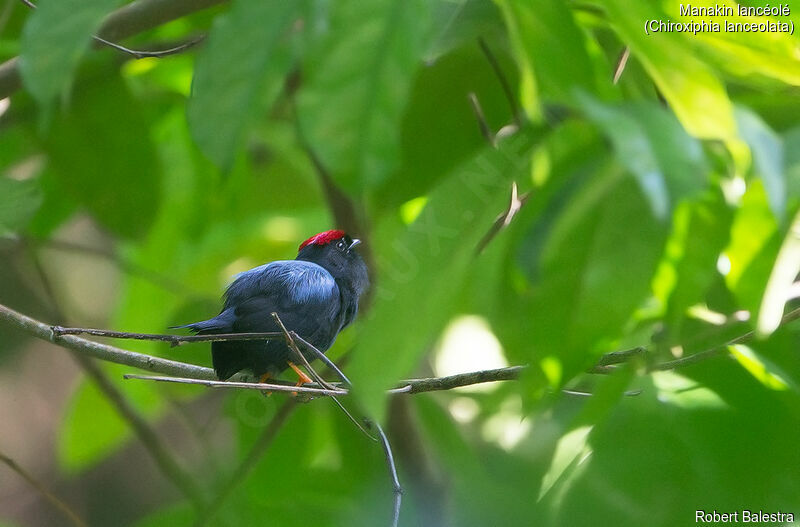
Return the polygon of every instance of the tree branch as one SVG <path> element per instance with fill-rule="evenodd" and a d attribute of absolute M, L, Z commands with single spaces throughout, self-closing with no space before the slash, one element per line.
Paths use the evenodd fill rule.
<path fill-rule="evenodd" d="M 220 4 L 227 0 L 137 0 L 120 8 L 109 15 L 101 26 L 97 33 L 98 37 L 107 41 L 118 42 L 128 37 L 132 36 L 195 12 Z M 19 58 L 13 57 L 0 65 L 0 99 L 8 97 L 21 88 L 21 79 L 18 66 Z"/>
<path fill-rule="evenodd" d="M 71 350 L 70 353 L 83 370 L 94 382 L 98 388 L 132 430 L 166 478 L 172 482 L 194 505 L 200 512 L 205 504 L 201 489 L 195 483 L 192 477 L 179 463 L 142 415 L 131 405 L 122 392 L 92 358 Z M 65 321 L 66 317 L 60 307 L 48 276 L 35 249 L 31 248 L 30 254 L 41 283 L 59 320 Z"/>
<path fill-rule="evenodd" d="M 59 346 L 78 352 L 87 356 L 160 374 L 212 380 L 217 379 L 215 372 L 210 368 L 170 360 L 130 351 L 70 335 L 58 336 L 53 332 L 50 326 L 13 310 L 0 304 L 0 319 L 34 337 L 51 342 Z M 244 376 L 240 376 L 234 380 L 241 380 Z"/>
<path fill-rule="evenodd" d="M 70 335 L 57 336 L 49 326 L 0 304 L 0 319 L 36 337 L 96 358 L 170 376 L 155 378 L 129 375 L 128 378 L 135 378 L 219 387 L 285 391 L 305 391 L 317 395 L 345 395 L 341 393 L 325 394 L 325 389 L 314 385 L 296 387 L 287 385 L 243 382 L 249 380 L 248 376 L 237 374 L 232 381 L 217 381 L 213 369 L 129 351 Z M 413 379 L 400 382 L 398 387 L 388 391 L 393 394 L 404 393 L 412 394 L 433 391 L 448 390 L 458 387 L 489 382 L 515 380 L 528 366 L 513 366 L 504 368 L 485 370 L 435 378 Z M 649 365 L 646 371 L 658 371 L 678 369 L 727 353 L 727 348 L 731 345 L 748 341 L 754 337 L 754 332 L 750 331 L 731 340 L 703 351 L 682 358 Z M 633 348 L 604 354 L 588 373 L 608 373 L 613 371 L 613 366 L 647 354 L 647 348 Z M 251 340 L 276 338 L 275 333 L 247 334 L 209 335 L 214 340 Z M 782 326 L 800 318 L 800 307 L 784 315 L 781 321 Z M 124 334 L 151 337 L 170 342 L 172 335 Z M 293 338 L 306 345 L 305 341 L 292 332 Z M 118 332 L 105 332 L 96 329 L 108 336 Z M 183 336 L 180 340 L 197 338 Z M 277 338 L 285 338 L 281 333 Z"/>

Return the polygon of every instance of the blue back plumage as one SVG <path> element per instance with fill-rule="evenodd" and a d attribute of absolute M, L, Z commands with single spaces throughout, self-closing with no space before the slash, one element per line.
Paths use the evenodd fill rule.
<path fill-rule="evenodd" d="M 225 292 L 225 307 L 234 306 L 255 295 L 269 295 L 280 292 L 284 297 L 283 301 L 293 304 L 322 303 L 328 303 L 339 294 L 338 288 L 334 279 L 328 271 L 315 263 L 303 261 L 293 260 L 289 261 L 275 261 L 238 274 Z"/>

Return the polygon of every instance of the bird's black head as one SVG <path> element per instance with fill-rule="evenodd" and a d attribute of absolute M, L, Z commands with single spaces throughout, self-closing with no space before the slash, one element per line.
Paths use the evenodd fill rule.
<path fill-rule="evenodd" d="M 313 262 L 326 269 L 337 281 L 342 282 L 353 289 L 357 296 L 361 296 L 369 286 L 369 282 L 366 264 L 355 248 L 361 241 L 357 239 L 353 239 L 342 230 L 329 230 L 313 236 L 302 243 L 299 247 L 299 251 L 296 259 Z"/>

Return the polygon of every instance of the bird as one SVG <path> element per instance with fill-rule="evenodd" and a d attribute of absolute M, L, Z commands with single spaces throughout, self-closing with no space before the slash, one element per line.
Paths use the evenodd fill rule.
<path fill-rule="evenodd" d="M 342 230 L 327 230 L 310 237 L 299 245 L 297 257 L 293 260 L 273 261 L 238 274 L 225 291 L 223 308 L 218 315 L 210 319 L 174 327 L 187 328 L 196 334 L 207 335 L 227 333 L 275 332 L 282 331 L 272 314 L 276 313 L 286 328 L 294 332 L 324 353 L 331 347 L 340 331 L 352 323 L 358 312 L 359 300 L 369 287 L 368 269 L 362 257 L 355 249 L 361 242 L 352 238 Z M 298 386 L 312 380 L 291 361 L 291 352 L 286 342 L 282 340 L 214 341 L 211 346 L 212 364 L 218 378 L 223 381 L 243 370 L 252 372 L 262 383 L 291 367 L 299 377 Z"/>

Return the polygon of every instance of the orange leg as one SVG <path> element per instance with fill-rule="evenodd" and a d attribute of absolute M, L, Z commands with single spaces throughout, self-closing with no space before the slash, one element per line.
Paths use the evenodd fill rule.
<path fill-rule="evenodd" d="M 288 364 L 290 368 L 292 368 L 299 378 L 298 382 L 295 386 L 300 386 L 303 384 L 311 383 L 314 381 L 310 378 L 301 370 L 293 363 L 289 361 Z"/>
<path fill-rule="evenodd" d="M 267 372 L 267 373 L 262 374 L 260 378 L 259 379 L 259 383 L 266 383 L 271 377 L 271 373 Z M 268 397 L 272 395 L 272 391 L 263 391 L 265 392 L 261 392 Z"/>

